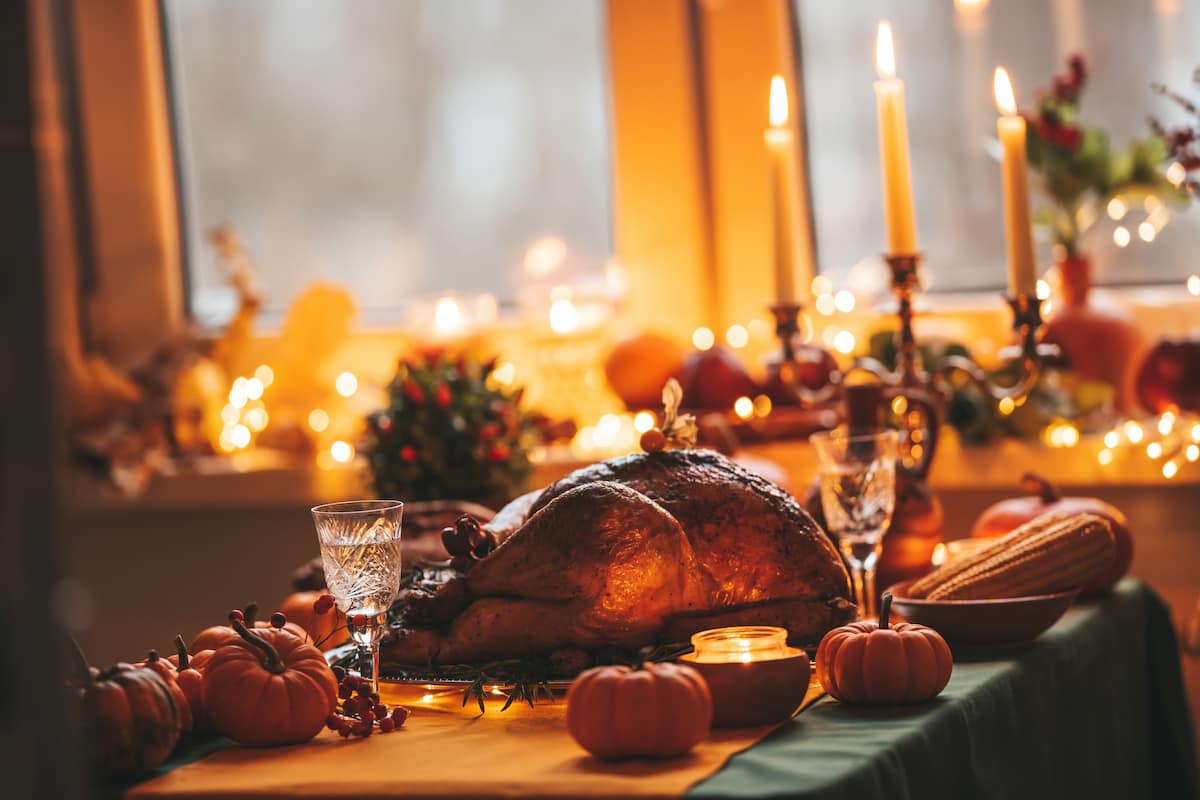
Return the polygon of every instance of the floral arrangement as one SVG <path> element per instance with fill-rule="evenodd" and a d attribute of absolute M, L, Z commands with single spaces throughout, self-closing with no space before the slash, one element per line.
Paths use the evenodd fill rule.
<path fill-rule="evenodd" d="M 521 389 L 508 390 L 489 380 L 496 362 L 477 363 L 462 357 L 452 359 L 443 353 L 430 353 L 402 362 L 388 389 L 388 406 L 368 416 L 367 458 L 375 490 L 381 496 L 426 500 L 450 498 L 486 502 L 503 502 L 521 492 L 532 468 L 528 451 L 541 440 L 537 418 L 520 408 Z"/>
<path fill-rule="evenodd" d="M 1174 184 L 1193 195 L 1200 193 L 1200 179 L 1194 176 L 1200 169 L 1200 109 L 1195 102 L 1185 96 L 1170 90 L 1162 84 L 1154 84 L 1154 91 L 1170 100 L 1187 114 L 1189 118 L 1188 122 L 1170 129 L 1165 128 L 1156 118 L 1151 117 L 1149 123 L 1154 133 L 1166 142 L 1169 157 L 1179 166 L 1175 175 L 1167 174 Z M 1192 83 L 1200 87 L 1200 66 L 1193 72 Z"/>
<path fill-rule="evenodd" d="M 1098 215 L 1099 207 L 1113 197 L 1125 194 L 1154 194 L 1167 201 L 1185 202 L 1188 196 L 1166 178 L 1162 168 L 1171 154 L 1167 139 L 1158 133 L 1145 139 L 1132 141 L 1124 150 L 1113 148 L 1104 129 L 1083 124 L 1080 113 L 1081 98 L 1088 79 L 1087 63 L 1082 55 L 1076 54 L 1068 59 L 1064 73 L 1052 77 L 1050 89 L 1039 91 L 1034 111 L 1024 113 L 1028 124 L 1027 150 L 1029 166 L 1041 176 L 1043 189 L 1051 205 L 1039 213 L 1036 221 L 1049 230 L 1060 258 L 1077 258 L 1079 236 Z"/>

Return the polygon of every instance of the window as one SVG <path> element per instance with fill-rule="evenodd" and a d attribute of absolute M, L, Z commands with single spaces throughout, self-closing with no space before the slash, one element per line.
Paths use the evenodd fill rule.
<path fill-rule="evenodd" d="M 861 286 L 884 242 L 873 93 L 875 28 L 879 19 L 890 18 L 895 29 L 898 70 L 906 84 L 919 245 L 926 255 L 931 290 L 1000 289 L 1005 275 L 1000 177 L 993 146 L 996 114 L 990 90 L 995 65 L 1007 66 L 1025 108 L 1072 51 L 1086 54 L 1091 74 L 1081 107 L 1085 122 L 1108 129 L 1114 147 L 1148 135 L 1147 113 L 1169 120 L 1174 109 L 1150 90 L 1152 81 L 1187 89 L 1200 57 L 1193 45 L 1200 37 L 1200 4 L 1176 0 L 1052 0 L 980 0 L 834 3 L 796 0 L 817 242 L 821 267 L 838 285 Z M 1149 245 L 1136 232 L 1147 214 L 1137 206 L 1119 223 L 1102 214 L 1080 242 L 1092 258 L 1097 283 L 1180 283 L 1196 269 L 1195 243 L 1200 232 L 1200 213 L 1176 214 Z M 1113 243 L 1118 223 L 1133 234 L 1124 248 Z M 1042 265 L 1052 262 L 1047 244 L 1039 244 Z M 1043 205 L 1035 190 L 1034 206 Z"/>
<path fill-rule="evenodd" d="M 234 297 L 205 239 L 206 230 L 223 223 L 234 225 L 260 268 L 268 312 L 279 312 L 311 280 L 341 283 L 354 294 L 367 320 L 396 322 L 401 307 L 416 296 L 449 290 L 488 290 L 503 299 L 514 296 L 529 246 L 542 237 L 553 237 L 533 271 L 554 266 L 556 282 L 601 274 L 610 251 L 608 131 L 602 0 L 515 0 L 357 0 L 352 3 L 321 0 L 166 0 L 164 5 L 181 174 L 191 310 L 204 324 L 222 324 L 233 312 Z"/>

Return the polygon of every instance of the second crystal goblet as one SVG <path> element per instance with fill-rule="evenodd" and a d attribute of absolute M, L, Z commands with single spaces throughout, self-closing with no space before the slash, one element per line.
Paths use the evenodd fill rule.
<path fill-rule="evenodd" d="M 895 466 L 898 448 L 898 433 L 893 430 L 851 436 L 845 429 L 813 434 L 810 438 L 818 455 L 821 503 L 826 522 L 851 570 L 860 619 L 875 616 L 875 570 L 882 548 L 882 539 L 891 521 L 895 503 Z"/>

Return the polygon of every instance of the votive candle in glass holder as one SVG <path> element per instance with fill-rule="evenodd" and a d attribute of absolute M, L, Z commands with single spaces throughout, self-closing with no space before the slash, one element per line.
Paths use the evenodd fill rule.
<path fill-rule="evenodd" d="M 746 663 L 784 658 L 789 654 L 786 629 L 766 626 L 738 626 L 708 630 L 695 634 L 691 638 L 696 661 L 700 663 Z"/>
<path fill-rule="evenodd" d="M 709 685 L 713 704 L 713 726 L 717 728 L 749 727 L 777 723 L 789 719 L 803 701 L 809 687 L 810 659 L 804 650 L 788 646 L 786 629 L 766 626 L 733 626 L 702 631 L 691 636 L 693 652 L 682 656 L 681 660 L 698 671 Z"/>

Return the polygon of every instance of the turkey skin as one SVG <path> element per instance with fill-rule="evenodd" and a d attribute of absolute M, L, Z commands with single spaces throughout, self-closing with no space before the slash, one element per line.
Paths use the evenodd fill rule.
<path fill-rule="evenodd" d="M 684 641 L 694 632 L 713 627 L 748 624 L 785 626 L 793 643 L 815 644 L 827 630 L 854 619 L 850 582 L 843 563 L 825 534 L 789 494 L 712 450 L 678 450 L 613 459 L 578 470 L 541 491 L 520 497 L 500 512 L 488 526 L 502 542 L 498 548 L 428 600 L 435 608 L 434 623 L 401 627 L 383 645 L 383 660 L 395 665 L 474 662 L 545 655 L 566 649 L 590 651 Z"/>

